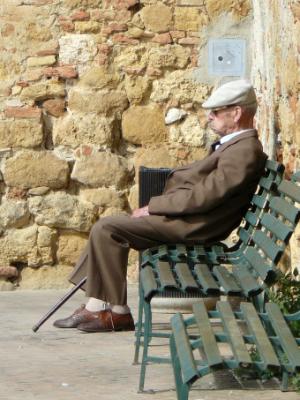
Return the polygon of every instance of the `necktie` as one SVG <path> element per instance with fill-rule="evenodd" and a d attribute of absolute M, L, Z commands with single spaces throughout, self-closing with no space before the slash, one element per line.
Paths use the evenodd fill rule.
<path fill-rule="evenodd" d="M 218 141 L 214 142 L 211 146 L 213 151 L 217 150 L 217 149 L 220 145 L 220 141 Z"/>

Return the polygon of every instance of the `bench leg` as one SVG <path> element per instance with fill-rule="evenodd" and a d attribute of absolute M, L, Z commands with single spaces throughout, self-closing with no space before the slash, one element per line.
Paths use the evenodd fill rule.
<path fill-rule="evenodd" d="M 288 386 L 289 376 L 288 372 L 284 371 L 282 374 L 282 379 L 280 388 L 282 392 L 284 392 L 288 391 Z"/>
<path fill-rule="evenodd" d="M 170 349 L 172 364 L 176 386 L 177 400 L 188 400 L 189 394 L 190 385 L 187 384 L 183 382 L 181 375 L 181 370 L 177 352 L 175 342 L 173 335 L 171 335 L 170 340 Z"/>
<path fill-rule="evenodd" d="M 141 340 L 143 324 L 143 303 L 144 299 L 141 287 L 141 284 L 139 284 L 139 301 L 138 316 L 138 320 L 136 326 L 136 330 L 135 334 L 136 338 L 135 345 L 135 352 L 134 356 L 133 365 L 138 364 L 140 347 L 141 345 Z"/>
<path fill-rule="evenodd" d="M 139 392 L 143 392 L 144 390 L 145 377 L 147 362 L 148 352 L 148 348 L 151 340 L 152 328 L 151 307 L 150 303 L 145 301 L 143 297 L 142 296 L 143 307 L 145 315 L 144 322 L 144 334 L 143 353 L 141 367 L 140 375 L 139 388 Z"/>

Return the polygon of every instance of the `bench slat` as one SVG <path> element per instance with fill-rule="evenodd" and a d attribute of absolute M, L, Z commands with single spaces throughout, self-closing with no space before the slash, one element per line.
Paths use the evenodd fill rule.
<path fill-rule="evenodd" d="M 155 294 L 158 288 L 152 268 L 150 266 L 146 266 L 141 269 L 140 273 L 141 277 L 141 283 L 143 288 L 144 296 L 146 299 L 152 297 L 153 294 Z"/>
<path fill-rule="evenodd" d="M 232 348 L 233 353 L 235 357 L 239 364 L 252 364 L 252 361 L 246 346 L 244 342 L 243 337 L 237 322 L 230 306 L 228 302 L 217 302 L 217 308 L 220 313 L 220 316 L 224 326 L 225 331 L 228 335 L 228 338 Z"/>
<path fill-rule="evenodd" d="M 300 187 L 298 186 L 294 183 L 290 181 L 284 180 L 279 184 L 278 188 L 279 192 L 280 192 L 286 195 L 292 199 L 294 201 L 300 203 Z"/>
<path fill-rule="evenodd" d="M 293 367 L 300 367 L 300 350 L 281 312 L 277 304 L 273 303 L 266 303 L 266 312 L 268 313 L 269 319 L 271 323 L 276 334 L 277 335 L 285 353 Z"/>
<path fill-rule="evenodd" d="M 233 274 L 242 288 L 246 296 L 258 294 L 261 290 L 261 286 L 258 282 L 253 276 L 250 272 L 246 265 L 238 265 L 233 267 Z"/>
<path fill-rule="evenodd" d="M 260 195 L 257 194 L 253 195 L 252 201 L 251 202 L 258 207 L 262 209 L 264 208 L 267 200 L 267 193 L 264 193 Z"/>
<path fill-rule="evenodd" d="M 159 261 L 157 266 L 157 270 L 161 284 L 162 288 L 177 288 L 177 284 L 172 272 L 170 264 L 167 262 Z"/>
<path fill-rule="evenodd" d="M 248 211 L 245 216 L 245 219 L 250 225 L 255 226 L 256 226 L 259 220 L 258 216 L 253 213 L 254 212 Z"/>
<path fill-rule="evenodd" d="M 270 208 L 277 213 L 281 215 L 286 219 L 292 223 L 295 224 L 299 219 L 300 211 L 293 205 L 282 198 L 277 197 L 273 197 L 270 202 Z"/>
<path fill-rule="evenodd" d="M 273 177 L 261 177 L 259 181 L 259 186 L 262 187 L 267 190 L 270 191 L 274 185 L 274 181 Z"/>
<path fill-rule="evenodd" d="M 273 160 L 267 159 L 269 160 L 266 160 L 265 168 L 274 172 L 281 174 L 284 172 L 284 168 L 283 164 L 281 164 Z"/>
<path fill-rule="evenodd" d="M 277 238 L 285 242 L 287 240 L 292 236 L 293 230 L 277 218 L 269 214 L 264 214 L 262 220 L 261 219 L 261 224 L 274 234 L 275 234 Z"/>
<path fill-rule="evenodd" d="M 203 345 L 205 354 L 206 354 L 208 365 L 211 366 L 222 365 L 223 363 L 222 359 L 214 333 L 203 301 L 196 303 L 195 305 L 194 303 L 193 310 L 197 326 Z"/>
<path fill-rule="evenodd" d="M 258 253 L 256 249 L 252 247 L 248 247 L 245 251 L 244 255 L 246 259 L 256 271 L 259 275 L 264 281 L 272 281 L 276 279 L 276 272 L 272 269 L 272 265 L 262 258 L 262 256 Z"/>
<path fill-rule="evenodd" d="M 274 366 L 280 366 L 280 363 L 266 333 L 264 328 L 262 324 L 252 303 L 248 303 L 242 302 L 240 307 L 248 326 L 250 333 L 254 336 L 257 347 L 260 355 L 265 364 L 265 367 Z"/>
<path fill-rule="evenodd" d="M 205 294 L 213 294 L 217 295 L 220 293 L 220 289 L 217 283 L 213 277 L 209 268 L 206 264 L 197 264 L 194 266 L 194 270 L 196 274 L 197 278 L 201 285 Z"/>
<path fill-rule="evenodd" d="M 223 266 L 216 266 L 213 268 L 213 272 L 217 278 L 220 284 L 223 288 L 226 294 L 241 293 L 241 287 L 239 287 L 233 275 Z"/>
<path fill-rule="evenodd" d="M 180 363 L 184 383 L 188 383 L 189 381 L 193 381 L 197 376 L 198 378 L 198 373 L 195 361 L 192 352 L 188 336 L 186 332 L 184 322 L 181 314 L 175 314 L 171 319 L 171 324 L 175 342 L 178 356 Z"/>
<path fill-rule="evenodd" d="M 198 289 L 198 286 L 192 275 L 191 271 L 189 267 L 186 263 L 176 263 L 175 268 L 175 270 L 179 279 L 182 290 L 194 289 Z"/>
<path fill-rule="evenodd" d="M 277 245 L 263 232 L 261 231 L 256 231 L 253 236 L 254 241 L 264 252 L 274 263 L 278 262 L 281 256 L 283 251 L 282 248 Z"/>

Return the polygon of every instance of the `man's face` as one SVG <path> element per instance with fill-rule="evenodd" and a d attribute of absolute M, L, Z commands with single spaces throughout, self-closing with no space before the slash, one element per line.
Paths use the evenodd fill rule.
<path fill-rule="evenodd" d="M 228 106 L 226 107 L 209 111 L 208 116 L 208 123 L 211 129 L 220 136 L 224 136 L 235 131 L 236 127 L 237 127 L 235 118 L 236 114 L 236 106 Z"/>

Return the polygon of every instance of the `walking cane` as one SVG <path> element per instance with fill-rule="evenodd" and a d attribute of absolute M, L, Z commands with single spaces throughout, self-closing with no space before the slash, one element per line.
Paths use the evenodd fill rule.
<path fill-rule="evenodd" d="M 33 332 L 37 332 L 37 331 L 54 313 L 67 301 L 73 296 L 78 289 L 79 289 L 86 283 L 87 277 L 84 277 L 83 279 L 64 296 L 50 309 L 48 313 L 43 316 L 39 322 L 32 327 Z"/>

